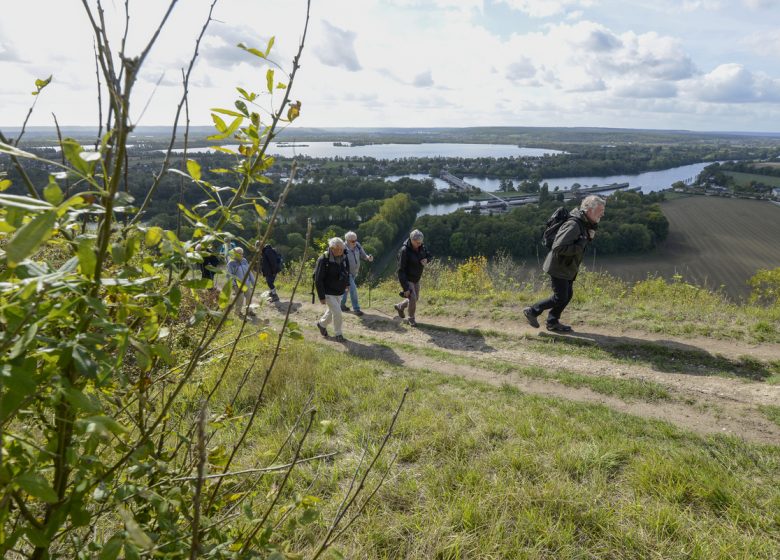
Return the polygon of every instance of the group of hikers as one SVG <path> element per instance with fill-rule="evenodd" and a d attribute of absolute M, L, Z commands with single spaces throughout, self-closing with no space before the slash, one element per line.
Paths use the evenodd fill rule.
<path fill-rule="evenodd" d="M 571 332 L 572 327 L 561 322 L 561 315 L 573 297 L 573 287 L 588 244 L 594 239 L 598 225 L 605 212 L 606 200 L 596 195 L 589 195 L 582 200 L 579 207 L 571 212 L 557 212 L 550 221 L 545 236 L 549 236 L 549 250 L 542 268 L 551 278 L 552 293 L 549 297 L 524 308 L 523 314 L 528 324 L 535 328 L 540 328 L 539 316 L 548 311 L 545 323 L 547 330 L 564 333 Z M 373 262 L 373 256 L 367 253 L 358 241 L 356 232 L 349 231 L 342 237 L 329 238 L 327 250 L 317 259 L 313 279 L 312 297 L 315 289 L 320 303 L 326 306 L 325 312 L 315 324 L 323 337 L 329 337 L 328 327 L 333 324 L 334 340 L 344 342 L 342 313 L 350 311 L 346 304 L 348 294 L 351 301 L 353 313 L 358 316 L 364 315 L 360 308 L 356 281 L 362 261 Z M 397 276 L 401 289 L 398 295 L 403 299 L 394 305 L 395 313 L 413 327 L 417 325 L 416 312 L 421 290 L 421 280 L 425 266 L 431 262 L 432 256 L 423 243 L 424 234 L 415 228 L 397 252 Z M 240 317 L 256 315 L 251 308 L 248 295 L 256 281 L 241 247 L 234 247 L 226 273 L 238 293 L 235 308 Z M 282 259 L 273 247 L 267 244 L 261 249 L 260 270 L 268 286 L 268 302 L 279 301 L 275 286 L 276 275 L 281 271 Z M 217 256 L 205 256 L 201 268 L 204 278 L 214 279 L 214 270 L 219 261 Z"/>

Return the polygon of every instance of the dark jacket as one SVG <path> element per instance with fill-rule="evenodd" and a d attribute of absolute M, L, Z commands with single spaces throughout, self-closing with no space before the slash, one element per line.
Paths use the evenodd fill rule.
<path fill-rule="evenodd" d="M 543 270 L 553 277 L 568 280 L 575 280 L 584 255 L 585 249 L 590 240 L 589 230 L 596 229 L 596 225 L 590 222 L 584 212 L 579 209 L 571 211 L 571 216 L 560 228 L 555 238 L 552 248 L 547 255 L 543 265 Z"/>
<path fill-rule="evenodd" d="M 420 262 L 425 258 L 429 263 L 433 257 L 422 243 L 416 252 L 411 245 L 411 240 L 407 239 L 403 244 L 398 253 L 397 259 L 398 263 L 397 275 L 403 291 L 409 290 L 408 283 L 418 283 L 424 270 L 424 265 Z"/>
<path fill-rule="evenodd" d="M 213 280 L 215 276 L 215 272 L 213 269 L 218 267 L 221 263 L 221 259 L 216 255 L 212 253 L 207 254 L 203 255 L 203 260 L 200 266 L 202 274 L 202 278 L 207 279 Z"/>
<path fill-rule="evenodd" d="M 342 296 L 349 284 L 349 272 L 346 258 L 343 256 L 337 260 L 328 249 L 316 262 L 314 276 L 317 293 L 320 300 L 325 299 L 325 295 L 331 295 Z"/>
<path fill-rule="evenodd" d="M 264 277 L 275 275 L 281 271 L 281 268 L 277 252 L 270 244 L 266 244 L 262 249 L 261 260 L 261 272 Z"/>

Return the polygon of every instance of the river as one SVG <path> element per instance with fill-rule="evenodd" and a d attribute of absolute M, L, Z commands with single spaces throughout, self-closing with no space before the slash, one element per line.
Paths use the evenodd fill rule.
<path fill-rule="evenodd" d="M 693 164 L 657 171 L 653 171 L 630 175 L 617 175 L 601 177 L 587 176 L 542 179 L 541 183 L 547 183 L 551 193 L 557 187 L 561 190 L 567 190 L 575 183 L 579 183 L 582 187 L 597 185 L 601 186 L 616 183 L 629 183 L 631 187 L 639 186 L 644 194 L 669 188 L 675 181 L 682 181 L 689 182 L 697 176 L 705 166 L 709 165 L 713 162 L 701 162 Z M 462 207 L 470 206 L 472 202 L 461 202 L 435 205 L 427 205 L 422 208 L 419 215 L 443 215 L 448 214 Z M 465 176 L 464 181 L 474 185 L 485 191 L 496 192 L 499 186 L 500 179 L 481 178 Z M 515 185 L 519 184 L 522 180 L 514 180 Z M 421 178 L 418 174 L 410 177 Z M 436 187 L 441 188 L 438 182 Z M 422 179 L 428 176 L 422 175 Z M 392 177 L 396 179 L 400 177 Z"/>
<path fill-rule="evenodd" d="M 540 157 L 545 155 L 563 153 L 557 150 L 538 148 L 522 148 L 515 145 L 497 144 L 426 143 L 414 144 L 374 144 L 353 146 L 349 145 L 337 145 L 333 142 L 307 142 L 295 143 L 281 142 L 270 144 L 268 153 L 287 157 L 304 156 L 319 158 L 350 157 L 370 157 L 379 160 L 393 160 L 409 158 L 437 157 L 448 158 L 477 158 L 490 157 L 497 158 L 520 157 Z M 189 148 L 188 153 L 200 153 L 213 152 L 212 147 Z M 224 145 L 230 149 L 237 149 L 237 145 Z M 172 150 L 179 153 L 183 150 Z"/>

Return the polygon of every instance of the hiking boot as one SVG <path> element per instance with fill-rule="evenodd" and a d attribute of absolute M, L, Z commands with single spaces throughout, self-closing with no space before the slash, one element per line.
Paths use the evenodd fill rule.
<path fill-rule="evenodd" d="M 363 316 L 364 314 L 365 313 L 360 310 L 355 310 L 354 313 L 354 315 L 359 316 Z"/>
<path fill-rule="evenodd" d="M 334 338 L 335 341 L 341 343 L 345 343 L 346 341 L 345 337 L 342 335 L 336 335 Z"/>
<path fill-rule="evenodd" d="M 254 310 L 248 308 L 247 313 L 250 317 L 256 317 L 256 314 Z"/>
<path fill-rule="evenodd" d="M 345 305 L 342 304 L 340 307 L 341 311 L 344 312 L 349 312 L 350 310 L 350 308 Z"/>
<path fill-rule="evenodd" d="M 316 324 L 316 325 L 321 335 L 326 338 L 328 337 L 328 333 L 326 328 L 320 325 L 318 321 Z"/>
<path fill-rule="evenodd" d="M 280 299 L 276 293 L 272 293 L 268 298 L 267 302 L 272 303 L 278 302 L 281 300 Z"/>
<path fill-rule="evenodd" d="M 408 321 L 409 326 L 414 327 L 418 326 L 417 325 L 416 321 L 414 318 L 410 317 Z"/>
<path fill-rule="evenodd" d="M 401 306 L 400 304 L 396 304 L 395 303 L 394 308 L 397 312 L 400 318 L 405 318 L 405 315 L 404 310 Z"/>
<path fill-rule="evenodd" d="M 525 307 L 522 311 L 529 325 L 535 328 L 539 328 L 540 326 L 536 315 L 531 307 Z"/>
<path fill-rule="evenodd" d="M 548 322 L 546 325 L 546 329 L 549 331 L 559 332 L 566 333 L 574 331 L 571 326 L 567 325 L 561 323 L 556 321 L 557 322 Z"/>

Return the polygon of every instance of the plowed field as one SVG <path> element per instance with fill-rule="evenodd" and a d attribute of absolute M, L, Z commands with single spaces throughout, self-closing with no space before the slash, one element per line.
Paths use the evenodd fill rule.
<path fill-rule="evenodd" d="M 600 258 L 596 255 L 595 268 L 627 280 L 639 280 L 655 274 L 669 279 L 675 274 L 680 274 L 687 281 L 714 289 L 722 286 L 727 294 L 738 299 L 749 294 L 748 279 L 759 269 L 780 267 L 780 206 L 764 201 L 692 196 L 662 203 L 662 208 L 670 223 L 669 239 L 655 253 L 633 257 L 620 257 Z M 593 255 L 589 255 L 584 263 L 590 268 L 594 268 Z"/>

